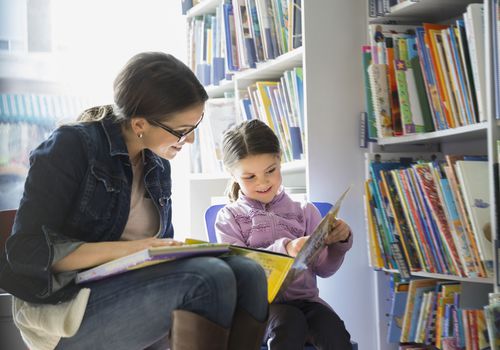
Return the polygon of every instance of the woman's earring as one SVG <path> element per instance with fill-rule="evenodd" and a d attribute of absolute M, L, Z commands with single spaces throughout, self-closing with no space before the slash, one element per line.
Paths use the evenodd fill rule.
<path fill-rule="evenodd" d="M 143 138 L 143 133 L 141 133 L 136 136 L 139 138 Z"/>

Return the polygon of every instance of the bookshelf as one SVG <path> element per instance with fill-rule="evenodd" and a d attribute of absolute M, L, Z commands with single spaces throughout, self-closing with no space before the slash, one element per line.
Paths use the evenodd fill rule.
<path fill-rule="evenodd" d="M 371 272 L 367 267 L 363 222 L 362 186 L 363 180 L 363 152 L 359 149 L 357 136 L 359 111 L 363 109 L 363 101 L 361 77 L 359 68 L 361 64 L 357 49 L 364 41 L 366 30 L 366 1 L 341 1 L 317 0 L 302 2 L 302 24 L 303 46 L 272 60 L 258 64 L 255 68 L 235 73 L 231 82 L 207 87 L 210 97 L 220 97 L 233 88 L 235 95 L 255 80 L 277 78 L 283 71 L 295 66 L 302 66 L 304 73 L 305 155 L 301 160 L 283 164 L 282 170 L 285 186 L 304 188 L 309 201 L 334 202 L 350 183 L 355 185 L 345 202 L 341 211 L 342 216 L 356 234 L 354 245 L 341 269 L 331 278 L 319 281 L 320 294 L 341 316 L 361 349 L 368 348 L 375 343 L 374 316 L 372 310 L 373 296 L 368 291 L 372 290 Z M 211 197 L 222 197 L 228 178 L 211 179 L 208 175 L 193 175 L 190 181 L 190 209 L 191 233 L 204 232 L 203 212 L 211 203 Z M 188 15 L 196 14 L 200 16 L 202 7 L 214 9 L 216 5 L 209 1 L 189 10 Z"/>
<path fill-rule="evenodd" d="M 499 238 L 498 217 L 498 165 L 497 142 L 500 136 L 499 123 L 495 116 L 494 54 L 497 49 L 492 29 L 494 8 L 494 2 L 489 0 L 479 1 L 455 0 L 422 0 L 418 2 L 405 1 L 391 7 L 390 13 L 382 17 L 372 18 L 368 17 L 367 24 L 419 24 L 423 22 L 447 23 L 462 15 L 470 3 L 482 3 L 484 7 L 485 49 L 486 104 L 485 109 L 486 121 L 459 127 L 418 134 L 379 138 L 378 142 L 369 145 L 368 153 L 412 152 L 416 150 L 433 150 L 447 154 L 484 154 L 488 155 L 487 168 L 487 176 L 484 180 L 489 183 L 489 208 L 491 224 L 491 235 L 493 239 L 493 275 L 488 277 L 465 277 L 420 271 L 410 273 L 412 277 L 457 281 L 462 284 L 461 307 L 480 308 L 488 304 L 487 293 L 500 291 L 499 268 L 499 254 L 495 250 Z M 388 323 L 392 297 L 389 285 L 391 275 L 399 275 L 399 270 L 384 268 L 375 270 L 374 275 L 376 299 L 377 339 L 377 350 L 398 349 L 398 344 L 387 343 Z M 366 164 L 368 170 L 368 160 Z"/>
<path fill-rule="evenodd" d="M 242 98 L 239 93 L 255 82 L 260 81 L 277 81 L 283 73 L 296 67 L 303 67 L 304 57 L 304 47 L 299 47 L 282 54 L 273 59 L 256 62 L 256 67 L 234 71 L 228 76 L 215 84 L 206 85 L 206 90 L 210 98 L 222 98 L 228 94 L 234 97 L 238 115 L 236 120 L 241 121 L 245 119 L 237 102 Z M 205 210 L 210 204 L 211 198 L 219 198 L 223 196 L 230 179 L 229 174 L 222 172 L 203 172 L 189 174 L 190 187 L 191 217 L 191 232 L 204 232 L 204 223 L 199 220 Z M 306 192 L 306 176 L 307 160 L 303 159 L 284 162 L 282 166 L 283 183 L 285 187 L 289 187 L 295 190 L 303 188 Z M 217 9 L 225 1 L 221 0 L 206 0 L 199 3 L 187 11 L 186 16 L 187 22 L 197 17 L 216 13 Z"/>

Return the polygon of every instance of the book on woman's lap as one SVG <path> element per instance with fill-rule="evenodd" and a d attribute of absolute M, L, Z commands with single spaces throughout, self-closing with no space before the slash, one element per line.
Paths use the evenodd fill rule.
<path fill-rule="evenodd" d="M 178 246 L 165 246 L 148 248 L 126 256 L 108 262 L 78 273 L 76 279 L 76 284 L 97 280 L 129 271 L 174 260 L 191 257 L 202 256 L 217 256 L 229 252 L 229 245 L 221 243 L 201 243 L 199 244 L 190 244 Z"/>

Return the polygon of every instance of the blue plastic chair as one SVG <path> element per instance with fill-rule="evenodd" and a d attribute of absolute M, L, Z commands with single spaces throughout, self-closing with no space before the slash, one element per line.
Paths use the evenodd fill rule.
<path fill-rule="evenodd" d="M 205 213 L 205 221 L 208 238 L 209 242 L 217 243 L 217 239 L 215 231 L 215 222 L 218 211 L 226 205 L 221 204 L 219 205 L 213 205 L 208 208 Z M 324 202 L 312 202 L 317 207 L 320 212 L 321 216 L 324 217 L 332 207 L 332 204 Z"/>

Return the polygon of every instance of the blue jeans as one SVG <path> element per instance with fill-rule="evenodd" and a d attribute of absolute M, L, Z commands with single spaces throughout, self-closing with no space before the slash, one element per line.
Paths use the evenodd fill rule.
<path fill-rule="evenodd" d="M 243 257 L 232 256 L 222 259 L 211 257 L 199 257 L 165 263 L 129 272 L 107 279 L 90 283 L 85 286 L 92 289 L 83 321 L 76 335 L 70 338 L 62 338 L 56 349 L 129 349 L 133 350 L 165 347 L 171 325 L 171 311 L 178 309 L 194 312 L 226 328 L 230 328 L 234 311 L 237 306 L 242 307 L 258 321 L 266 320 L 268 310 L 266 277 L 263 269 L 253 261 Z"/>

